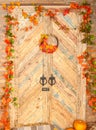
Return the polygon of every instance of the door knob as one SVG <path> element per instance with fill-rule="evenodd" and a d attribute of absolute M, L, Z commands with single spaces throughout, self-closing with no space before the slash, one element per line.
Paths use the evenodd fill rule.
<path fill-rule="evenodd" d="M 42 86 L 46 85 L 47 84 L 47 80 L 45 76 L 44 77 L 44 73 L 41 78 L 40 76 L 40 81 L 39 81 Z"/>
<path fill-rule="evenodd" d="M 55 84 L 56 82 L 56 80 L 54 76 L 53 75 L 52 73 L 51 76 L 49 78 L 48 82 L 51 86 Z"/>

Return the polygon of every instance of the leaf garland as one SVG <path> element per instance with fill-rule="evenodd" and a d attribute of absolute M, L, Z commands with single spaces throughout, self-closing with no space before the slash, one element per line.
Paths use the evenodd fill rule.
<path fill-rule="evenodd" d="M 11 98 L 11 92 L 13 91 L 12 82 L 11 82 L 14 76 L 14 59 L 13 61 L 14 53 L 14 46 L 15 38 L 16 38 L 12 31 L 12 28 L 17 25 L 19 24 L 16 18 L 14 18 L 11 14 L 17 5 L 18 7 L 20 6 L 20 2 L 11 2 L 9 6 L 5 4 L 2 4 L 3 9 L 6 10 L 8 14 L 5 16 L 6 26 L 5 40 L 4 41 L 6 44 L 5 52 L 6 54 L 6 61 L 4 64 L 5 69 L 6 67 L 6 72 L 4 75 L 5 80 L 6 80 L 4 88 L 3 86 L 4 93 L 1 100 L 2 104 L 2 108 L 4 111 L 1 117 L 0 123 L 0 127 L 3 127 L 4 129 L 5 130 L 10 130 L 10 126 L 9 107 L 9 103 L 12 102 L 15 104 L 16 104 L 17 97 Z M 58 9 L 45 9 L 44 7 L 40 6 L 35 6 L 35 10 L 36 12 L 34 15 L 30 16 L 26 11 L 22 10 L 22 16 L 26 19 L 27 17 L 34 26 L 38 25 L 38 21 L 40 16 L 46 17 L 47 16 L 55 20 L 55 24 L 56 23 L 59 25 L 60 29 L 68 31 L 70 29 L 65 26 L 60 25 L 56 19 L 55 15 L 56 16 L 60 11 L 64 16 L 68 14 L 69 14 L 71 10 L 78 10 L 80 11 L 80 15 L 82 15 L 83 19 L 83 20 L 80 26 L 80 33 L 81 31 L 84 35 L 84 38 L 82 39 L 82 43 L 86 43 L 87 45 L 91 45 L 96 44 L 92 41 L 94 41 L 94 36 L 95 35 L 91 34 L 92 23 L 91 18 L 92 10 L 89 4 L 86 2 L 81 5 L 77 4 L 79 3 L 72 2 L 70 5 L 70 7 L 62 10 Z M 90 107 L 94 110 L 96 110 L 96 90 L 92 88 L 96 88 L 96 59 L 92 58 L 87 51 L 80 56 L 78 56 L 78 60 L 81 65 L 82 65 L 83 73 L 83 77 L 86 77 L 86 86 L 88 93 L 86 93 L 92 95 L 92 98 L 90 98 L 89 103 L 88 101 Z M 32 26 L 28 27 L 24 27 L 26 28 L 23 30 L 27 31 L 30 29 L 32 29 Z M 86 58 L 86 63 L 85 61 Z"/>
<path fill-rule="evenodd" d="M 82 68 L 82 72 L 83 78 L 86 78 L 86 91 L 88 98 L 88 102 L 89 106 L 94 110 L 92 111 L 96 111 L 96 58 L 94 58 L 90 55 L 88 51 L 85 51 L 82 55 L 78 56 L 79 63 L 81 64 Z M 86 58 L 86 62 L 85 60 Z"/>
<path fill-rule="evenodd" d="M 13 90 L 12 84 L 12 80 L 14 76 L 14 59 L 13 61 L 14 53 L 14 46 L 15 38 L 16 38 L 12 31 L 13 26 L 17 25 L 18 23 L 16 19 L 12 16 L 8 14 L 6 15 L 5 16 L 6 26 L 5 39 L 4 41 L 6 45 L 5 49 L 6 57 L 6 63 L 5 61 L 4 66 L 6 69 L 6 73 L 4 74 L 5 82 L 5 86 L 3 87 L 4 93 L 2 96 L 1 101 L 1 103 L 3 111 L 0 122 L 1 125 L 0 126 L 1 127 L 5 128 L 3 129 L 6 130 L 10 130 L 10 124 L 9 109 L 9 103 L 12 102 L 15 104 L 16 104 L 16 100 L 17 98 L 15 97 L 13 97 L 12 99 L 11 94 Z M 15 98 L 15 100 L 13 99 Z"/>

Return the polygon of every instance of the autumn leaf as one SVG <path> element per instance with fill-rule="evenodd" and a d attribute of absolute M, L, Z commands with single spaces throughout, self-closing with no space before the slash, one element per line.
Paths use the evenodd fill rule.
<path fill-rule="evenodd" d="M 15 2 L 15 5 L 19 7 L 20 6 L 20 2 Z"/>
<path fill-rule="evenodd" d="M 3 9 L 7 9 L 7 5 L 6 4 L 2 4 L 2 7 Z"/>
<path fill-rule="evenodd" d="M 33 22 L 34 25 L 38 25 L 38 20 L 36 19 L 34 19 Z"/>
<path fill-rule="evenodd" d="M 80 6 L 76 3 L 73 2 L 70 4 L 70 8 L 73 9 L 78 9 L 79 7 Z"/>
<path fill-rule="evenodd" d="M 10 40 L 6 38 L 5 40 L 4 40 L 6 44 L 10 44 Z"/>
<path fill-rule="evenodd" d="M 5 50 L 7 54 L 10 53 L 11 46 L 9 45 L 7 45 Z"/>
<path fill-rule="evenodd" d="M 43 7 L 41 6 L 37 6 L 39 7 L 35 7 L 35 12 L 36 10 L 37 15 L 41 15 L 39 14 L 43 11 Z"/>
<path fill-rule="evenodd" d="M 6 104 L 6 100 L 5 97 L 2 97 L 1 101 L 4 106 Z"/>
<path fill-rule="evenodd" d="M 87 68 L 88 68 L 88 64 L 82 64 L 82 67 Z"/>
<path fill-rule="evenodd" d="M 29 26 L 29 29 L 32 29 L 32 26 Z"/>
<path fill-rule="evenodd" d="M 34 16 L 30 16 L 29 18 L 30 22 L 33 22 L 34 18 Z"/>
<path fill-rule="evenodd" d="M 96 107 L 95 103 L 96 105 L 96 97 L 92 97 L 88 102 L 89 106 L 93 108 L 93 110 L 95 106 Z"/>
<path fill-rule="evenodd" d="M 52 129 L 55 130 L 59 130 L 56 128 Z"/>
<path fill-rule="evenodd" d="M 14 2 L 10 2 L 10 5 L 14 5 L 15 3 Z"/>
<path fill-rule="evenodd" d="M 23 29 L 27 32 L 29 29 L 30 28 L 26 27 Z"/>
<path fill-rule="evenodd" d="M 70 10 L 71 9 L 64 9 L 63 12 L 64 17 L 65 15 L 69 14 Z"/>
<path fill-rule="evenodd" d="M 79 59 L 79 64 L 81 64 L 82 66 L 83 60 L 84 59 Z"/>
<path fill-rule="evenodd" d="M 11 102 L 11 98 L 7 98 L 7 102 L 6 100 L 7 103 Z"/>
<path fill-rule="evenodd" d="M 56 14 L 56 12 L 51 12 L 53 11 L 49 10 L 48 11 L 46 14 L 46 15 L 52 17 L 50 18 L 54 18 Z"/>
<path fill-rule="evenodd" d="M 26 12 L 22 10 L 22 15 L 25 19 L 29 17 L 28 16 L 27 12 Z"/>
<path fill-rule="evenodd" d="M 0 127 L 3 127 L 3 124 L 1 120 L 0 121 Z"/>
<path fill-rule="evenodd" d="M 9 5 L 7 9 L 9 13 L 13 13 L 12 12 L 15 8 L 15 6 L 14 5 L 10 5 L 10 7 Z"/>
<path fill-rule="evenodd" d="M 7 87 L 6 89 L 5 87 L 5 91 L 7 94 L 10 90 L 11 89 Z"/>

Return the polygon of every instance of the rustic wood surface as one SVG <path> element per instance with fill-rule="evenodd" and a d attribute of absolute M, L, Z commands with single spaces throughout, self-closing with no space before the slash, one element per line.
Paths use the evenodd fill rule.
<path fill-rule="evenodd" d="M 48 4 L 52 3 L 50 4 L 58 3 L 58 4 L 62 3 L 66 5 L 66 4 L 70 4 L 71 1 L 72 3 L 72 0 L 66 0 L 68 1 L 64 0 L 54 0 L 56 1 L 52 0 L 39 0 L 41 1 L 35 0 L 26 0 L 28 1 L 24 0 L 18 0 L 19 2 L 24 4 L 29 3 L 29 4 L 32 3 L 50 3 Z M 92 4 L 95 3 L 95 0 L 90 0 L 92 1 L 88 0 L 87 1 Z M 6 3 L 9 3 L 13 1 L 17 1 L 15 0 L 6 0 Z M 5 3 L 5 1 L 4 0 L 0 0 L 0 4 Z M 83 1 L 79 0 L 75 0 L 75 2 L 81 3 Z"/>
<path fill-rule="evenodd" d="M 73 121 L 78 117 L 78 118 L 85 119 L 85 110 L 86 102 L 85 94 L 81 92 L 85 92 L 85 84 L 84 79 L 81 83 L 82 76 L 81 78 L 81 68 L 77 60 L 77 55 L 79 55 L 85 50 L 86 46 L 80 43 L 82 36 L 79 35 L 78 26 L 80 21 L 77 16 L 79 15 L 72 12 L 67 16 L 63 18 L 62 15 L 58 15 L 56 19 L 61 25 L 64 25 L 69 28 L 69 33 L 64 30 L 58 29 L 60 28 L 55 22 L 55 20 L 50 21 L 51 20 L 47 19 L 40 19 L 39 24 L 37 27 L 33 27 L 33 29 L 27 32 L 23 31 L 22 30 L 23 27 L 30 25 L 30 21 L 29 23 L 27 19 L 24 20 L 20 15 L 20 10 L 15 9 L 17 10 L 13 12 L 15 16 L 19 13 L 18 18 L 21 24 L 20 24 L 18 32 L 16 32 L 17 40 L 15 44 L 15 57 L 16 55 L 15 62 L 15 80 L 14 85 L 17 91 L 19 106 L 18 111 L 16 108 L 10 107 L 12 108 L 10 112 L 14 112 L 14 118 L 11 118 L 11 120 L 12 126 L 16 125 L 17 126 L 23 126 L 43 124 L 51 124 L 55 125 L 59 129 L 63 129 L 67 127 L 68 126 L 72 126 Z M 40 35 L 43 33 L 53 33 L 59 40 L 59 45 L 58 50 L 54 53 L 53 57 L 53 73 L 56 79 L 56 83 L 57 84 L 52 87 L 48 85 L 45 86 L 51 89 L 49 92 L 43 92 L 41 88 L 43 88 L 42 87 L 39 82 L 40 77 L 42 74 L 42 59 L 43 55 L 39 48 L 39 43 Z M 50 55 L 45 55 L 44 57 L 45 63 L 44 61 L 45 67 L 45 72 L 47 79 L 48 79 L 51 73 L 50 72 Z M 32 7 L 20 7 L 25 9 L 30 13 L 34 13 L 31 11 L 33 11 Z M 16 112 L 17 115 L 15 115 Z"/>

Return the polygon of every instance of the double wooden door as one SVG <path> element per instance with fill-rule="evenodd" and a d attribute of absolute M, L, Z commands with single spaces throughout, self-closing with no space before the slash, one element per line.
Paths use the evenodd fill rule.
<path fill-rule="evenodd" d="M 80 43 L 82 37 L 79 31 L 80 18 L 78 14 L 74 12 L 71 12 L 65 16 L 58 14 L 55 19 L 51 21 L 52 28 L 50 29 L 46 28 L 46 24 L 49 25 L 41 18 L 38 25 L 34 27 L 29 31 L 23 31 L 20 28 L 17 33 L 17 40 L 15 46 L 15 51 L 16 49 L 15 56 L 16 54 L 15 63 L 15 81 L 14 85 L 16 89 L 16 94 L 18 98 L 19 107 L 15 109 L 12 105 L 11 112 L 15 115 L 11 117 L 11 122 L 12 126 L 16 125 L 17 126 L 28 126 L 44 124 L 52 124 L 61 130 L 69 126 L 71 126 L 74 119 L 78 118 L 85 119 L 85 105 L 86 107 L 85 98 L 85 81 L 82 77 L 81 67 L 78 62 L 77 56 L 81 54 L 85 49 L 86 47 Z M 45 87 L 49 88 L 49 91 L 42 91 L 42 86 L 39 81 L 42 74 L 43 54 L 40 50 L 39 45 L 39 41 L 41 34 L 48 32 L 47 29 L 52 31 L 53 34 L 58 38 L 59 44 L 57 51 L 53 55 L 53 72 L 52 72 L 56 79 L 56 84 L 52 86 L 46 83 Z M 47 79 L 50 77 L 49 71 L 50 69 L 50 55 L 45 54 L 44 58 L 45 66 L 44 72 Z M 24 27 L 29 24 L 28 20 L 20 17 L 18 13 L 18 17 L 20 22 L 19 28 Z M 27 11 L 31 12 L 33 7 L 24 7 Z M 62 25 L 62 27 L 67 26 L 68 30 L 59 27 Z M 53 6 L 51 7 L 44 7 L 47 8 L 54 8 Z M 62 8 L 58 6 L 57 8 Z M 62 7 L 65 8 L 67 7 Z"/>

